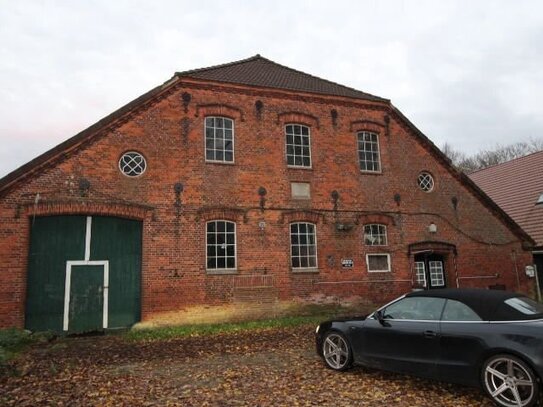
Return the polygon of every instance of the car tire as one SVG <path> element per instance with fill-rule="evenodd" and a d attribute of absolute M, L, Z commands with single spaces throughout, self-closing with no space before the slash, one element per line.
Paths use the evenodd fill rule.
<path fill-rule="evenodd" d="M 530 366 L 522 360 L 512 355 L 504 354 L 498 354 L 490 358 L 483 364 L 481 372 L 481 380 L 483 388 L 498 406 L 507 407 L 532 407 L 537 403 L 539 396 L 539 384 L 536 376 Z"/>
<path fill-rule="evenodd" d="M 322 353 L 324 361 L 328 368 L 339 371 L 343 371 L 349 369 L 352 364 L 352 353 L 351 348 L 347 339 L 343 334 L 337 331 L 329 331 L 324 336 L 322 343 Z"/>

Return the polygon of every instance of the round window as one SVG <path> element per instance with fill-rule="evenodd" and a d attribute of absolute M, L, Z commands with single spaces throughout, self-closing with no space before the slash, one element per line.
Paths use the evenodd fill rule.
<path fill-rule="evenodd" d="M 425 192 L 430 192 L 433 190 L 434 186 L 434 180 L 432 176 L 432 175 L 427 172 L 421 172 L 418 177 L 417 183 L 421 190 Z"/>
<path fill-rule="evenodd" d="M 132 177 L 136 177 L 141 175 L 145 172 L 146 168 L 146 161 L 142 154 L 132 151 L 131 152 L 127 152 L 122 155 L 119 161 L 119 168 L 121 172 L 127 176 Z"/>

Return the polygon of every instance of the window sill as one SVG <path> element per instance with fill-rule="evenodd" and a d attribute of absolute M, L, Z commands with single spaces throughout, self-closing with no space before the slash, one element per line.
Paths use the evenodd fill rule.
<path fill-rule="evenodd" d="M 235 165 L 235 162 L 233 161 L 221 161 L 207 160 L 206 158 L 205 163 L 207 164 L 211 164 L 228 165 Z"/>
<path fill-rule="evenodd" d="M 360 173 L 363 175 L 381 175 L 383 174 L 382 170 L 380 171 L 376 171 L 360 170 Z"/>
<path fill-rule="evenodd" d="M 209 275 L 223 275 L 234 274 L 238 274 L 238 273 L 237 269 L 206 269 L 206 274 Z"/>
<path fill-rule="evenodd" d="M 391 273 L 391 270 L 367 270 L 368 273 Z"/>
<path fill-rule="evenodd" d="M 292 169 L 311 170 L 313 169 L 312 166 L 301 166 L 291 165 L 287 165 L 288 170 L 289 169 Z"/>
<path fill-rule="evenodd" d="M 316 273 L 318 273 L 321 271 L 317 268 L 291 268 L 291 272 L 295 274 Z"/>

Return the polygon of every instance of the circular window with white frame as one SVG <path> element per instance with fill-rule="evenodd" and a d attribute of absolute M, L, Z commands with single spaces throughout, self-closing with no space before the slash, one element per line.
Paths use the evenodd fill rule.
<path fill-rule="evenodd" d="M 134 151 L 129 151 L 122 155 L 119 161 L 119 168 L 121 172 L 125 175 L 129 177 L 137 177 L 142 175 L 145 171 L 147 167 L 146 161 L 144 157 L 141 153 Z"/>
<path fill-rule="evenodd" d="M 434 188 L 435 185 L 433 177 L 430 173 L 426 172 L 421 172 L 418 176 L 417 182 L 420 189 L 425 192 L 431 192 Z"/>

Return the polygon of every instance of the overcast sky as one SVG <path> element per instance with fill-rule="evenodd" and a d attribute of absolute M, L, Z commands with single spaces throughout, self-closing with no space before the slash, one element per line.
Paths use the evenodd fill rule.
<path fill-rule="evenodd" d="M 171 77 L 174 72 L 244 59 L 258 53 L 281 64 L 389 99 L 439 147 L 446 142 L 468 154 L 492 146 L 543 137 L 543 1 L 415 1 L 401 0 L 315 1 L 159 1 L 81 0 L 60 1 L 0 0 L 0 177 L 77 133 L 128 102 Z"/>

